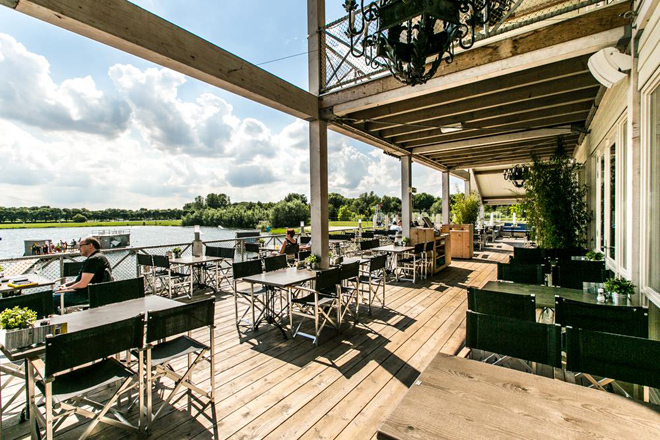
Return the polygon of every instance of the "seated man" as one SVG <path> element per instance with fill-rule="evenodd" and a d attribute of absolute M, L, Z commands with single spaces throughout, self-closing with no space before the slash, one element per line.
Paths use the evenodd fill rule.
<path fill-rule="evenodd" d="M 60 296 L 64 295 L 64 307 L 84 304 L 88 302 L 87 286 L 90 284 L 112 281 L 112 269 L 108 260 L 104 255 L 100 253 L 100 242 L 95 237 L 87 237 L 79 242 L 80 253 L 87 258 L 83 264 L 80 272 L 74 281 L 60 285 L 54 295 L 54 306 L 57 311 L 60 306 Z"/>

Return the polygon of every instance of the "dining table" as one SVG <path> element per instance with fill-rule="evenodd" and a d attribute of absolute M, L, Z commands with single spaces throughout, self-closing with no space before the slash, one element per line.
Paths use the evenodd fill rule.
<path fill-rule="evenodd" d="M 489 439 L 617 439 L 656 440 L 660 438 L 660 407 L 599 390 L 481 362 L 440 353 L 433 359 L 379 428 L 377 438 L 382 440 Z"/>
<path fill-rule="evenodd" d="M 555 305 L 555 296 L 559 296 L 570 300 L 579 301 L 590 304 L 602 304 L 597 301 L 597 294 L 586 293 L 582 290 L 567 288 L 519 283 L 496 281 L 489 281 L 480 289 L 482 290 L 521 295 L 527 295 L 534 294 L 536 297 L 536 307 L 546 309 L 554 309 Z"/>
<path fill-rule="evenodd" d="M 17 275 L 4 277 L 0 279 L 0 296 L 4 297 L 17 292 L 20 294 L 23 290 L 52 286 L 57 282 L 39 274 L 31 273 Z"/>
<path fill-rule="evenodd" d="M 371 251 L 376 253 L 381 252 L 390 254 L 393 257 L 389 259 L 390 269 L 394 275 L 397 282 L 399 279 L 399 270 L 398 264 L 400 256 L 406 253 L 410 252 L 414 250 L 414 246 L 409 246 L 405 245 L 401 246 L 392 244 L 393 245 L 388 245 L 376 247 L 371 249 Z"/>
<path fill-rule="evenodd" d="M 199 256 L 190 256 L 182 256 L 178 258 L 174 258 L 170 260 L 171 265 L 175 265 L 187 267 L 190 275 L 189 297 L 192 298 L 195 286 L 199 289 L 210 288 L 216 295 L 218 286 L 212 286 L 207 283 L 206 268 L 209 263 L 214 267 L 216 284 L 219 278 L 218 273 L 219 269 L 218 264 L 223 261 L 222 257 L 209 256 L 205 255 Z"/>

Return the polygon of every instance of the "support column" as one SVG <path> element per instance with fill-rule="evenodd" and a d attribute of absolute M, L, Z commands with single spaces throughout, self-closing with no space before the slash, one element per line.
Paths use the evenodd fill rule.
<path fill-rule="evenodd" d="M 312 253 L 321 257 L 320 268 L 329 268 L 329 234 L 328 203 L 327 122 L 322 120 L 310 121 L 310 188 Z M 324 83 L 325 65 L 323 57 L 324 35 L 320 30 L 325 24 L 325 0 L 308 0 L 307 4 L 308 16 L 308 74 L 310 92 L 318 96 Z"/>
<path fill-rule="evenodd" d="M 411 155 L 401 156 L 401 190 L 402 212 L 402 233 L 404 237 L 410 237 L 410 224 L 412 220 L 412 167 L 411 169 L 412 162 Z"/>
<path fill-rule="evenodd" d="M 449 188 L 450 176 L 449 172 L 442 172 L 442 224 L 448 224 L 450 219 L 450 193 Z"/>
<path fill-rule="evenodd" d="M 471 191 L 471 183 L 469 178 L 464 181 L 464 192 L 466 197 L 470 195 Z"/>
<path fill-rule="evenodd" d="M 641 144 L 640 134 L 641 108 L 641 94 L 638 89 L 638 57 L 633 56 L 633 65 L 629 77 L 627 131 L 626 165 L 627 164 L 625 187 L 627 187 L 626 227 L 625 236 L 617 245 L 620 250 L 623 239 L 627 241 L 627 255 L 622 257 L 627 260 L 626 266 L 629 272 L 629 279 L 637 286 L 643 286 L 641 262 L 645 260 L 643 254 L 644 250 L 642 242 L 643 233 L 641 229 L 642 207 L 642 192 L 641 169 L 643 165 L 641 148 L 645 148 Z M 634 36 L 631 40 L 631 53 L 636 54 L 637 50 L 638 39 Z M 633 295 L 632 301 L 636 305 L 641 305 L 642 295 Z M 654 331 L 660 331 L 657 327 Z"/>

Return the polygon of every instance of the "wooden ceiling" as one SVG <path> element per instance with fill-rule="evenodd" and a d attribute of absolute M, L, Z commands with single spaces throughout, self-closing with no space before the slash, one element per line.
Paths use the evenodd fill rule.
<path fill-rule="evenodd" d="M 479 166 L 529 161 L 532 151 L 544 157 L 550 155 L 561 138 L 570 151 L 575 147 L 600 87 L 589 71 L 587 65 L 588 56 L 580 56 L 525 71 L 498 77 L 370 109 L 353 112 L 341 117 L 338 121 L 368 135 L 433 161 L 448 169 L 473 168 Z M 447 132 L 446 127 L 462 126 L 461 131 Z"/>

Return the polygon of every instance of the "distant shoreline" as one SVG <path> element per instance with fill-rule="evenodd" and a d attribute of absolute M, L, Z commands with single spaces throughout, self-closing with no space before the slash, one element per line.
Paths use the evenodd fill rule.
<path fill-rule="evenodd" d="M 138 226 L 181 226 L 181 220 L 151 220 L 147 221 L 100 221 L 98 222 L 90 221 L 82 223 L 71 222 L 33 223 L 6 223 L 0 224 L 0 229 L 25 229 L 48 228 L 59 228 L 82 227 L 115 227 Z"/>

